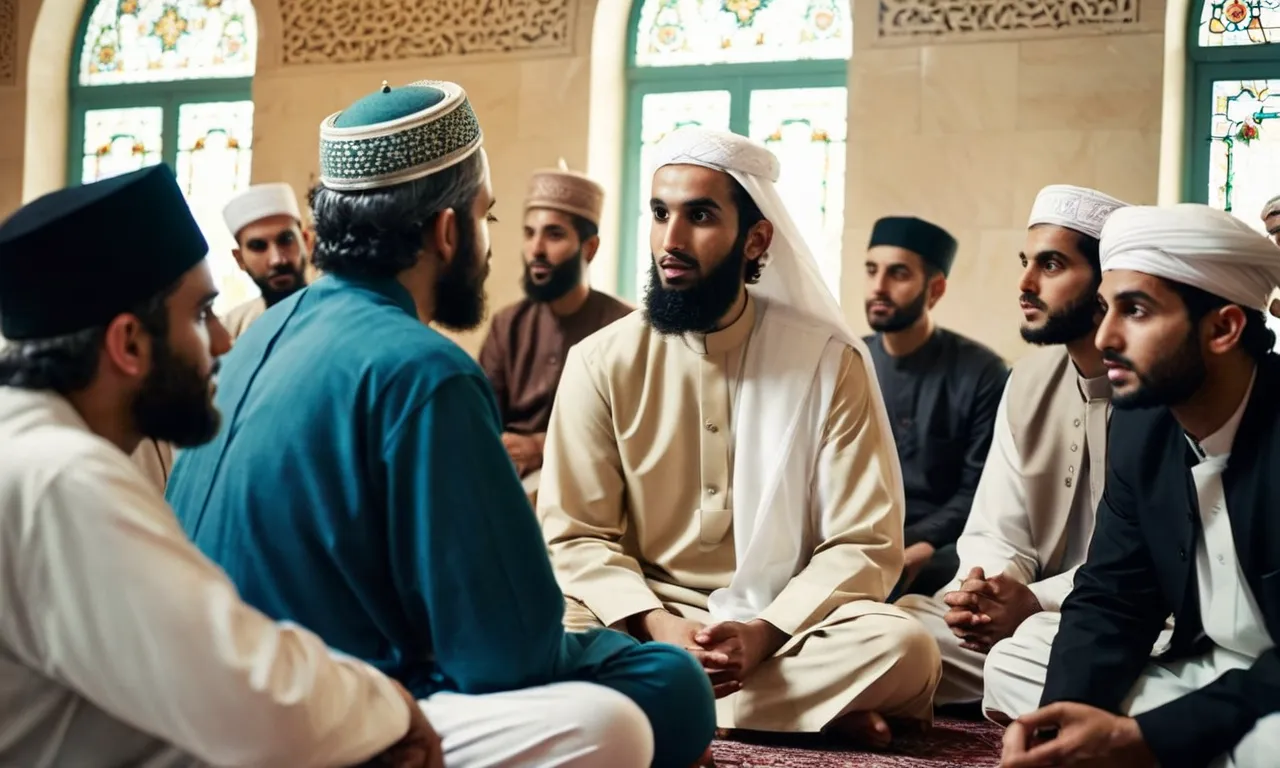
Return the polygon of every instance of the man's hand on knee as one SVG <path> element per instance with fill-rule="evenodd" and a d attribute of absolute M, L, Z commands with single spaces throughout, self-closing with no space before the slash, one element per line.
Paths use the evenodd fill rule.
<path fill-rule="evenodd" d="M 441 739 L 430 724 L 418 703 L 410 693 L 397 682 L 392 682 L 404 699 L 409 709 L 410 719 L 408 731 L 400 740 L 367 763 L 370 768 L 444 768 L 443 749 Z"/>
<path fill-rule="evenodd" d="M 961 647 L 985 654 L 998 642 L 1013 635 L 1022 622 L 1042 609 L 1034 593 L 1024 584 L 1002 574 L 986 579 L 981 568 L 973 568 L 958 591 L 947 593 L 943 601 L 950 607 L 943 619 L 961 641 Z"/>

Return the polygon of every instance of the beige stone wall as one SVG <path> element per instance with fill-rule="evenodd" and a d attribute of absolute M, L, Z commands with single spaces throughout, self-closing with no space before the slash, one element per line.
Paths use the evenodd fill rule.
<path fill-rule="evenodd" d="M 1092 185 L 1133 202 L 1155 202 L 1160 137 L 1163 3 L 1132 0 L 1089 0 L 1082 5 L 1046 0 L 1049 10 L 994 27 L 980 6 L 997 0 L 952 0 L 980 24 L 923 38 L 885 31 L 875 3 L 858 1 L 855 8 L 857 39 L 849 69 L 850 117 L 842 302 L 855 326 L 863 328 L 863 248 L 875 217 L 907 212 L 933 219 L 956 233 L 962 246 L 939 320 L 1013 358 L 1025 350 L 1017 336 L 1017 256 L 1030 203 L 1038 187 L 1052 182 Z M 490 294 L 494 308 L 518 297 L 520 204 L 529 172 L 564 157 L 571 167 L 597 170 L 609 190 L 618 190 L 617 167 L 600 159 L 622 151 L 618 120 L 621 96 L 617 71 L 622 57 L 606 55 L 592 36 L 597 0 L 529 0 L 519 23 L 544 32 L 530 44 L 517 27 L 486 36 L 473 27 L 445 35 L 430 17 L 435 4 L 377 0 L 374 21 L 359 25 L 340 13 L 352 0 L 256 0 L 261 36 L 256 96 L 254 181 L 285 180 L 304 190 L 315 175 L 319 120 L 381 84 L 429 77 L 455 80 L 466 87 L 485 129 L 498 202 Z M 66 58 L 77 12 L 74 0 L 31 0 L 0 0 L 0 25 L 7 7 L 16 8 L 15 70 L 7 82 L 0 64 L 0 215 L 61 182 L 65 138 Z M 1066 20 L 1062 29 L 1054 8 L 1099 7 L 1118 2 L 1120 22 L 1100 26 Z M 616 245 L 606 241 L 594 282 L 611 288 Z M 603 23 L 615 37 L 624 0 L 600 0 Z M 557 7 L 568 4 L 568 27 L 551 35 Z M 479 347 L 478 332 L 459 340 L 472 352 Z M 896 8 L 915 0 L 891 0 Z"/>

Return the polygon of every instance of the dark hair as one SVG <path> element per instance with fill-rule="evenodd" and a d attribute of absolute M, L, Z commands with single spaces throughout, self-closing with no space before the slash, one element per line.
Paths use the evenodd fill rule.
<path fill-rule="evenodd" d="M 1257 309 L 1241 307 L 1247 321 L 1240 335 L 1239 347 L 1257 361 L 1261 361 L 1274 347 L 1276 341 L 1275 334 L 1266 326 L 1263 314 Z M 1233 302 L 1199 288 L 1175 281 L 1167 280 L 1167 282 L 1181 298 L 1186 308 L 1189 319 L 1194 326 L 1210 312 Z"/>
<path fill-rule="evenodd" d="M 10 341 L 0 352 L 0 385 L 35 390 L 51 390 L 63 395 L 86 389 L 96 376 L 107 324 L 61 336 L 25 341 Z M 167 300 L 177 287 L 176 283 L 160 293 L 122 313 L 135 315 L 145 330 L 161 345 L 167 342 L 169 324 Z"/>
<path fill-rule="evenodd" d="M 598 226 L 584 217 L 576 214 L 568 214 L 571 220 L 574 229 L 578 237 L 580 245 L 589 239 L 598 235 Z"/>
<path fill-rule="evenodd" d="M 1096 281 L 1100 284 L 1101 280 L 1100 253 L 1100 240 L 1087 234 L 1078 233 L 1078 247 L 1081 252 L 1088 261 L 1094 272 Z"/>
<path fill-rule="evenodd" d="M 455 165 L 432 175 L 387 188 L 352 192 L 338 192 L 317 184 L 309 191 L 309 199 L 316 235 L 313 262 L 321 271 L 349 277 L 390 278 L 413 266 L 423 248 L 423 233 L 444 210 L 452 209 L 460 216 L 469 216 L 471 207 L 483 183 L 483 160 L 478 152 Z"/>
<path fill-rule="evenodd" d="M 731 194 L 738 213 L 738 245 L 743 244 L 751 228 L 764 219 L 763 213 L 747 191 L 737 180 L 730 176 Z M 745 268 L 745 282 L 752 285 L 759 281 L 766 257 L 762 256 L 758 259 L 747 260 Z"/>

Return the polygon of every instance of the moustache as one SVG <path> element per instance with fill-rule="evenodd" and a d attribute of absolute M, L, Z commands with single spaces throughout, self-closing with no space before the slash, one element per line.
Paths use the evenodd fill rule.
<path fill-rule="evenodd" d="M 1047 310 L 1047 305 L 1035 295 L 1029 292 L 1023 292 L 1020 297 L 1020 302 L 1025 303 L 1039 310 Z"/>
<path fill-rule="evenodd" d="M 268 272 L 267 277 L 268 279 L 285 276 L 296 277 L 300 275 L 300 271 L 291 265 L 285 265 L 274 268 Z"/>
<path fill-rule="evenodd" d="M 549 269 L 553 268 L 553 266 L 546 257 L 536 256 L 528 263 L 528 267 L 540 266 Z"/>
<path fill-rule="evenodd" d="M 1130 359 L 1111 349 L 1103 349 L 1102 356 L 1104 361 L 1117 364 L 1129 370 L 1134 370 L 1135 366 Z"/>
<path fill-rule="evenodd" d="M 674 259 L 680 262 L 685 266 L 691 269 L 697 269 L 697 260 L 690 255 L 677 251 L 668 251 L 664 253 L 663 259 L 670 258 Z"/>

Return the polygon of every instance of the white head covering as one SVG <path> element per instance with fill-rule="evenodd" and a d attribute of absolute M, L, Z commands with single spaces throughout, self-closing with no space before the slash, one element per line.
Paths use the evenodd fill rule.
<path fill-rule="evenodd" d="M 1103 226 L 1113 211 L 1129 204 L 1092 189 L 1068 185 L 1050 185 L 1042 189 L 1035 199 L 1029 219 L 1028 227 L 1044 224 L 1061 226 L 1100 239 Z"/>
<path fill-rule="evenodd" d="M 1170 206 L 1135 206 L 1116 211 L 1108 220 L 1102 234 L 1100 253 L 1102 271 L 1132 270 L 1193 286 L 1242 306 L 1268 312 L 1272 292 L 1280 285 L 1280 247 L 1233 215 L 1201 204 L 1184 203 Z"/>
<path fill-rule="evenodd" d="M 223 212 L 224 219 L 233 237 L 237 237 L 239 232 L 247 225 L 267 217 L 279 215 L 288 215 L 301 223 L 302 218 L 293 188 L 287 183 L 271 183 L 252 186 L 234 197 L 225 205 Z"/>
<path fill-rule="evenodd" d="M 1260 215 L 1260 217 L 1264 222 L 1270 217 L 1276 214 L 1280 213 L 1280 194 L 1268 200 L 1264 205 Z"/>
<path fill-rule="evenodd" d="M 811 518 L 821 512 L 822 501 L 812 498 L 812 469 L 806 457 L 817 455 L 817 426 L 802 421 L 812 404 L 835 383 L 825 367 L 832 338 L 855 349 L 863 361 L 872 409 L 884 440 L 891 440 L 892 433 L 869 351 L 849 326 L 775 186 L 782 170 L 778 158 L 763 145 L 732 133 L 689 127 L 672 132 L 655 147 L 655 170 L 667 165 L 698 165 L 728 174 L 744 188 L 774 229 L 768 263 L 751 292 L 763 309 L 745 362 L 739 413 L 750 414 L 751 424 L 735 424 L 734 483 L 734 525 L 737 568 L 729 587 L 712 592 L 707 608 L 717 620 L 749 620 L 759 615 L 813 555 L 812 531 L 823 528 Z M 885 461 L 890 491 L 900 515 L 905 508 L 902 475 L 896 451 L 890 446 Z M 769 326 L 770 305 L 780 305 L 804 323 L 806 342 L 799 335 L 780 337 L 786 319 Z M 789 352 L 815 340 L 815 354 Z M 824 414 L 829 397 L 821 405 Z"/>

